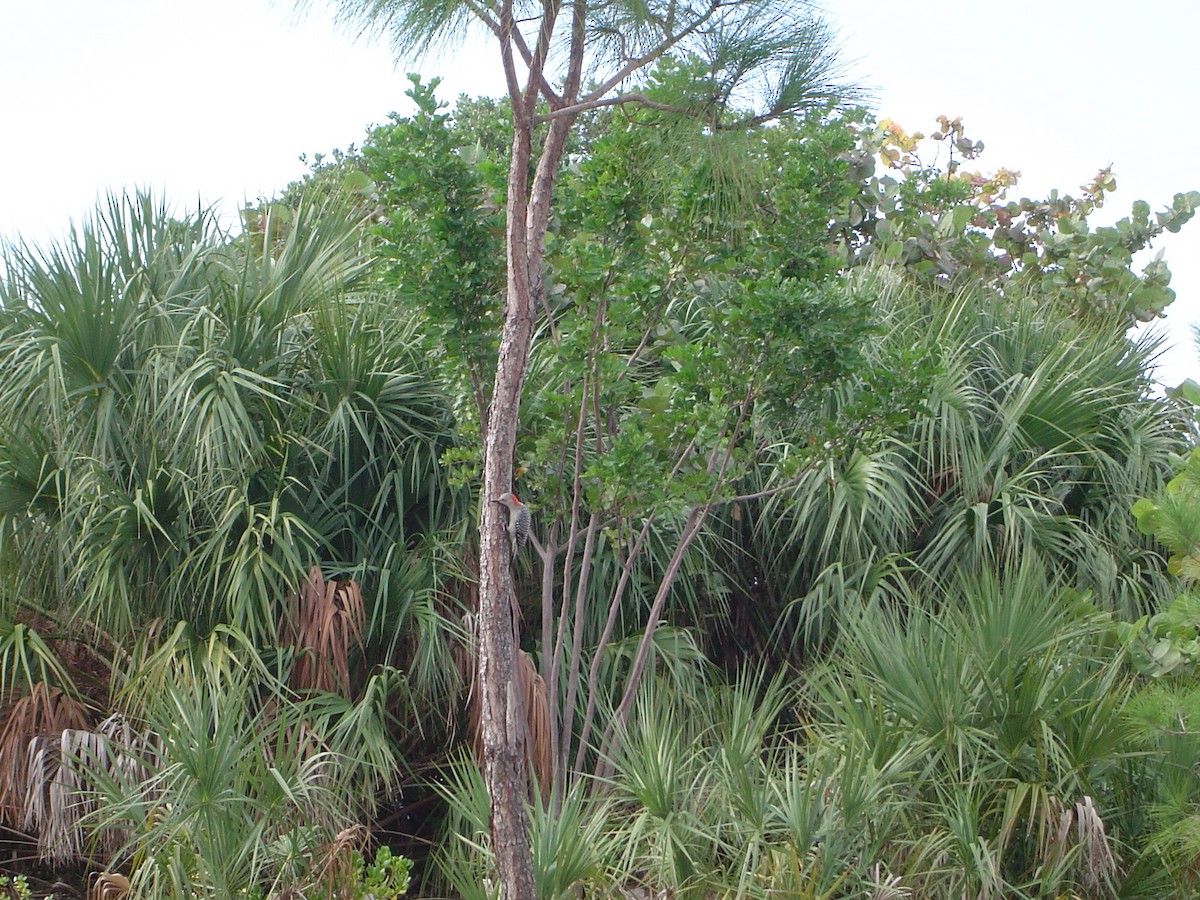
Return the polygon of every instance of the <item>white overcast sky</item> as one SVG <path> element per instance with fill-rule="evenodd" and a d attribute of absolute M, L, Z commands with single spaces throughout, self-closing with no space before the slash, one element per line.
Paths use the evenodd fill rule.
<path fill-rule="evenodd" d="M 360 143 L 369 125 L 384 122 L 390 110 L 408 111 L 406 65 L 397 67 L 386 44 L 365 42 L 335 28 L 320 0 L 298 21 L 291 3 L 265 0 L 0 0 L 0 237 L 43 243 L 89 212 L 104 192 L 150 187 L 177 208 L 215 205 L 230 222 L 244 201 L 273 194 L 305 171 L 297 156 Z M 1095 220 L 1103 224 L 1128 213 L 1133 200 L 1146 199 L 1155 211 L 1169 204 L 1175 192 L 1200 188 L 1195 161 L 1200 153 L 1200 4 L 1192 0 L 957 0 L 825 0 L 824 7 L 840 30 L 851 74 L 873 91 L 877 116 L 890 116 L 910 130 L 933 131 L 937 114 L 962 115 L 970 135 L 987 143 L 978 167 L 1020 169 L 1019 195 L 1042 196 L 1051 188 L 1074 193 L 1103 166 L 1113 164 L 1119 189 Z M 1160 376 L 1167 385 L 1200 375 L 1200 359 L 1189 326 L 1200 321 L 1200 216 L 1178 234 L 1161 239 L 1179 296 L 1162 324 L 1173 347 L 1164 356 Z M 502 85 L 492 48 L 481 41 L 468 52 L 422 62 L 420 72 L 445 77 L 443 95 L 500 93 Z"/>

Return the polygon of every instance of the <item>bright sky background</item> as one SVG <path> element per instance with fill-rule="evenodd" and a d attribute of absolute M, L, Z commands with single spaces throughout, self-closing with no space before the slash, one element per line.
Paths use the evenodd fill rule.
<path fill-rule="evenodd" d="M 105 191 L 150 187 L 178 209 L 215 204 L 228 222 L 244 201 L 272 195 L 306 170 L 297 157 L 360 143 L 369 125 L 384 122 L 390 110 L 408 112 L 406 66 L 396 67 L 385 43 L 358 41 L 336 27 L 320 1 L 299 21 L 290 3 L 267 0 L 0 0 L 0 237 L 43 243 L 88 214 Z M 1103 166 L 1113 164 L 1119 189 L 1094 221 L 1103 225 L 1128 214 L 1133 200 L 1146 199 L 1157 212 L 1178 192 L 1200 188 L 1195 160 L 1200 149 L 1200 4 L 1189 0 L 957 0 L 927 0 L 906 4 L 888 0 L 823 0 L 840 31 L 851 74 L 874 92 L 876 114 L 929 134 L 938 114 L 963 115 L 968 135 L 988 145 L 978 167 L 988 171 L 1004 166 L 1023 172 L 1017 195 L 1040 197 L 1053 187 L 1074 194 Z M 1200 358 L 1189 329 L 1200 320 L 1200 217 L 1162 240 L 1178 297 L 1162 324 L 1173 347 L 1164 354 L 1160 378 L 1169 385 L 1200 374 Z M 444 76 L 443 95 L 501 93 L 500 69 L 490 46 L 481 42 L 465 53 L 423 63 L 420 72 Z"/>

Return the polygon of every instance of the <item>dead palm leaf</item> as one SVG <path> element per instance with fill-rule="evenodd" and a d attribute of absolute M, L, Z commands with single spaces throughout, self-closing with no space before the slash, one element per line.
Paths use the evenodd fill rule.
<path fill-rule="evenodd" d="M 87 727 L 87 717 L 81 702 L 71 697 L 58 688 L 39 681 L 28 694 L 18 699 L 9 706 L 0 733 L 0 819 L 15 827 L 28 820 L 32 803 L 35 808 L 43 798 L 30 796 L 29 785 L 38 783 L 37 774 L 33 769 L 34 742 L 40 737 L 59 734 L 66 729 L 82 729 Z"/>
<path fill-rule="evenodd" d="M 514 664 L 515 695 L 521 699 L 526 727 L 525 732 L 526 761 L 530 771 L 536 777 L 543 796 L 548 797 L 552 786 L 553 764 L 548 699 L 544 681 L 526 652 L 518 649 Z M 455 661 L 468 688 L 467 704 L 468 734 L 472 755 L 481 768 L 483 759 L 481 706 L 477 685 L 477 669 L 473 642 L 471 647 L 464 647 L 455 654 Z M 473 617 L 468 617 L 465 623 L 467 635 L 475 635 Z"/>
<path fill-rule="evenodd" d="M 362 649 L 362 631 L 366 621 L 365 608 L 360 588 L 355 581 L 324 580 L 319 567 L 313 565 L 300 589 L 291 595 L 289 613 L 282 623 L 280 643 L 296 648 L 297 654 L 290 680 L 291 686 L 299 690 L 320 690 L 349 696 L 351 683 L 350 670 L 351 645 L 356 644 Z"/>
<path fill-rule="evenodd" d="M 531 659 L 525 651 L 518 650 L 514 674 L 517 684 L 517 694 L 522 698 L 525 715 L 527 764 L 537 779 L 544 796 L 549 796 L 553 776 L 551 734 L 547 693 L 543 678 L 535 669 Z"/>
<path fill-rule="evenodd" d="M 100 873 L 96 877 L 88 893 L 89 900 L 120 900 L 130 893 L 131 887 L 129 879 L 117 873 Z"/>
<path fill-rule="evenodd" d="M 37 834 L 39 855 L 44 860 L 67 863 L 85 857 L 85 851 L 113 854 L 130 838 L 124 829 L 88 827 L 85 823 L 100 811 L 97 779 L 140 790 L 150 777 L 148 767 L 162 754 L 157 739 L 137 732 L 123 715 L 113 714 L 94 730 L 66 728 L 59 733 L 34 737 L 30 742 L 24 824 Z"/>
<path fill-rule="evenodd" d="M 1055 860 L 1063 858 L 1072 845 L 1072 831 L 1074 831 L 1074 845 L 1081 880 L 1089 896 L 1101 896 L 1113 885 L 1117 871 L 1117 865 L 1107 836 L 1104 822 L 1089 796 L 1084 796 L 1073 806 L 1062 811 L 1057 831 L 1050 849 L 1049 858 Z"/>
<path fill-rule="evenodd" d="M 315 867 L 317 883 L 325 885 L 330 897 L 338 896 L 336 886 L 350 883 L 355 876 L 356 854 L 361 854 L 370 837 L 370 831 L 361 824 L 355 824 L 342 830 L 319 851 L 319 862 Z"/>

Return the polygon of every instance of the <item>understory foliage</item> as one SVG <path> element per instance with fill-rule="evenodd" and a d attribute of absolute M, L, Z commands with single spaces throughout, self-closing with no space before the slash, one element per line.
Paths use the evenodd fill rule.
<path fill-rule="evenodd" d="M 2 550 L 0 689 L 6 711 L 0 784 L 6 826 L 34 835 L 50 860 L 97 859 L 125 867 L 145 896 L 231 895 L 317 880 L 338 834 L 370 820 L 382 790 L 396 783 L 398 755 L 422 739 L 409 737 L 413 696 L 444 696 L 447 668 L 429 666 L 446 624 L 434 608 L 425 540 L 454 519 L 437 460 L 450 435 L 449 403 L 415 345 L 410 325 L 366 285 L 358 237 L 341 216 L 302 210 L 284 232 L 270 226 L 235 239 L 218 232 L 206 213 L 179 219 L 141 196 L 114 199 L 61 243 L 47 248 L 8 246 L 0 292 L 0 406 L 0 546 Z M 414 653 L 418 632 L 430 643 Z"/>
<path fill-rule="evenodd" d="M 614 896 L 619 888 L 697 897 L 965 896 L 1042 897 L 1168 896 L 1179 870 L 1165 870 L 1152 820 L 1140 813 L 1156 794 L 1155 777 L 1177 772 L 1178 761 L 1163 754 L 1145 754 L 1129 699 L 1136 679 L 1115 653 L 1114 621 L 1081 595 L 1058 584 L 1035 564 L 1025 564 L 1003 575 L 955 578 L 920 597 L 885 591 L 845 612 L 846 626 L 826 661 L 811 668 L 801 680 L 744 669 L 731 679 L 699 659 L 680 660 L 642 687 L 608 783 L 576 786 L 553 817 L 533 806 L 535 865 L 543 896 Z M 440 863 L 460 896 L 487 898 L 486 800 L 476 767 L 466 760 L 452 767 L 446 787 L 452 813 Z"/>
<path fill-rule="evenodd" d="M 964 172 L 983 148 L 948 118 L 932 138 L 955 155 L 941 166 L 921 160 L 918 136 L 833 106 L 770 126 L 704 127 L 675 110 L 625 107 L 591 112 L 568 146 L 547 242 L 545 295 L 521 408 L 514 488 L 533 509 L 536 541 L 517 562 L 519 655 L 538 779 L 529 807 L 538 896 L 825 897 L 1185 897 L 1195 889 L 1200 784 L 1195 773 L 1197 465 L 1192 408 L 1153 384 L 1154 341 L 1125 333 L 1171 300 L 1163 263 L 1133 273 L 1133 255 L 1190 218 L 1197 198 L 1183 193 L 1153 222 L 1142 205 L 1110 231 L 1086 224 L 1113 184 L 1105 174 L 1080 198 L 1007 201 L 1016 174 Z M 204 213 L 177 218 L 144 197 L 116 199 L 55 247 L 6 247 L 0 319 L 0 823 L 26 835 L 44 860 L 122 872 L 135 896 L 400 896 L 410 871 L 380 840 L 436 805 L 445 821 L 414 882 L 431 896 L 495 897 L 486 791 L 473 755 L 471 668 L 480 444 L 504 283 L 503 194 L 511 136 L 501 104 L 463 98 L 449 111 L 415 78 L 412 113 L 371 129 L 361 150 L 336 155 L 278 200 L 246 212 L 241 235 L 222 234 Z M 666 60 L 641 88 L 654 101 L 697 81 L 695 59 Z"/>

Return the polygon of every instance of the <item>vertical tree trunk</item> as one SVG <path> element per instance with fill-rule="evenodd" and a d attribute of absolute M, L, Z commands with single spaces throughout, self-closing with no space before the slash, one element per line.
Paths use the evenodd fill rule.
<path fill-rule="evenodd" d="M 526 809 L 528 778 L 526 767 L 524 709 L 514 682 L 515 624 L 512 615 L 514 587 L 504 518 L 491 498 L 510 490 L 519 403 L 532 333 L 533 313 L 526 248 L 528 180 L 531 138 L 529 128 L 515 127 L 507 217 L 507 298 L 493 393 L 484 434 L 484 466 L 481 529 L 478 683 L 481 691 L 481 722 L 484 776 L 490 799 L 490 830 L 503 900 L 536 900 Z"/>
<path fill-rule="evenodd" d="M 504 515 L 490 499 L 510 490 L 519 406 L 536 314 L 543 302 L 542 267 L 552 188 L 573 118 L 560 118 L 549 125 L 530 184 L 534 110 L 532 102 L 514 104 L 514 134 L 508 183 L 507 236 L 507 294 L 494 388 L 484 435 L 484 467 L 481 532 L 478 680 L 482 694 L 481 730 L 484 753 L 484 775 L 491 804 L 491 836 L 504 900 L 536 900 L 525 803 L 529 792 L 526 766 L 524 710 L 512 677 L 517 625 L 512 618 L 514 589 Z"/>

